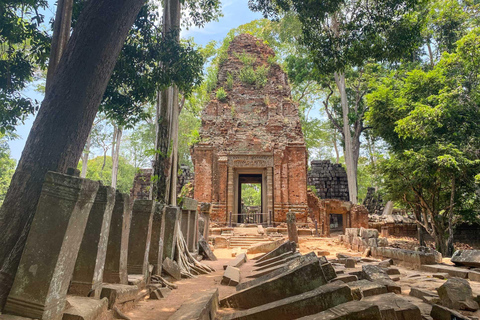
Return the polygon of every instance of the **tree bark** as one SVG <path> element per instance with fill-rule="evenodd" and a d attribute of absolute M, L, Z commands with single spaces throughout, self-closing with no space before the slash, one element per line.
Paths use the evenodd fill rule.
<path fill-rule="evenodd" d="M 334 76 L 336 84 L 338 88 L 340 94 L 343 117 L 343 127 L 345 146 L 345 161 L 347 169 L 347 174 L 349 194 L 350 201 L 355 204 L 357 203 L 357 182 L 356 167 L 355 163 L 358 163 L 358 157 L 359 151 L 358 149 L 356 155 L 354 153 L 354 149 L 352 144 L 352 140 L 348 116 L 349 110 L 348 102 L 347 98 L 345 78 L 345 74 L 341 72 L 335 72 Z M 355 155 L 357 159 L 355 162 Z"/>
<path fill-rule="evenodd" d="M 85 147 L 82 158 L 82 168 L 80 176 L 81 178 L 85 178 L 87 173 L 88 165 L 88 160 L 90 151 L 91 143 L 91 134 L 89 134 Z"/>
<path fill-rule="evenodd" d="M 68 168 L 77 166 L 106 87 L 127 34 L 145 0 L 97 0 L 88 2 L 78 21 L 77 25 L 57 67 L 48 91 L 29 134 L 25 147 L 0 212 L 0 266 L 0 309 L 2 309 L 11 287 L 40 194 L 46 172 L 50 170 L 65 173 Z"/>
<path fill-rule="evenodd" d="M 176 205 L 177 193 L 176 195 L 177 174 L 176 170 L 177 166 L 178 156 L 177 152 L 178 148 L 178 117 L 179 113 L 178 104 L 178 89 L 175 87 L 170 87 L 157 94 L 156 132 L 154 174 L 157 180 L 153 182 L 152 193 L 152 198 L 167 204 Z M 179 31 L 180 26 L 181 8 L 179 0 L 166 0 L 163 12 L 163 35 L 175 30 Z M 177 35 L 177 41 L 179 41 L 179 32 Z"/>
<path fill-rule="evenodd" d="M 70 34 L 72 15 L 73 0 L 58 0 L 56 14 L 53 27 L 54 27 L 51 46 L 51 50 L 49 60 L 49 64 L 48 68 L 45 89 L 45 93 L 49 90 L 54 73 L 56 68 L 65 49 L 67 45 Z"/>
<path fill-rule="evenodd" d="M 121 141 L 123 130 L 119 125 L 119 127 L 115 126 L 114 133 L 114 143 L 112 147 L 112 170 L 111 187 L 116 188 L 117 184 L 118 171 L 119 163 L 120 149 Z"/>
<path fill-rule="evenodd" d="M 452 177 L 452 185 L 450 201 L 450 206 L 448 216 L 448 236 L 446 246 L 446 256 L 450 257 L 453 255 L 454 251 L 453 237 L 454 235 L 453 222 L 453 218 L 455 199 L 456 185 L 456 181 L 455 177 Z"/>
<path fill-rule="evenodd" d="M 333 144 L 335 152 L 336 158 L 336 162 L 337 164 L 340 163 L 340 159 L 339 152 L 337 144 L 337 133 L 336 129 L 334 129 Z"/>

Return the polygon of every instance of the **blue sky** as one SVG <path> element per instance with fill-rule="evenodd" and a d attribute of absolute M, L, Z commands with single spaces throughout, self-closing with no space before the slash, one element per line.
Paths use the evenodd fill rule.
<path fill-rule="evenodd" d="M 253 20 L 262 18 L 261 13 L 252 12 L 248 9 L 247 0 L 224 0 L 222 3 L 223 16 L 216 22 L 212 22 L 206 25 L 203 29 L 193 28 L 182 33 L 182 37 L 192 37 L 197 44 L 204 45 L 212 40 L 221 41 L 230 30 Z M 24 124 L 17 127 L 17 134 L 21 137 L 9 143 L 11 150 L 11 156 L 18 161 L 20 157 L 31 127 L 32 126 L 34 117 L 29 117 Z M 29 87 L 24 93 L 25 96 L 41 101 L 44 97 Z M 49 0 L 50 6 L 44 13 L 47 21 L 51 18 L 55 9 L 53 5 L 54 1 Z"/>

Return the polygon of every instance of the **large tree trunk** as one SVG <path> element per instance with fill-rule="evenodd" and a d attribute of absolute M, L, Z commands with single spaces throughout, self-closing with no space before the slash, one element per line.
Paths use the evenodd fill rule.
<path fill-rule="evenodd" d="M 33 125 L 4 202 L 0 212 L 0 266 L 0 309 L 2 309 L 11 287 L 40 194 L 46 172 L 50 170 L 64 172 L 70 167 L 76 167 L 86 141 L 109 79 L 127 34 L 145 0 L 96 0 L 88 2 L 78 21 L 77 25 L 52 79 L 51 88 L 47 93 Z"/>
<path fill-rule="evenodd" d="M 450 201 L 450 206 L 448 216 L 448 235 L 446 247 L 446 255 L 450 258 L 453 254 L 454 252 L 453 235 L 454 237 L 453 219 L 455 201 L 456 181 L 455 177 L 452 177 L 452 185 Z"/>
<path fill-rule="evenodd" d="M 167 204 L 176 205 L 177 164 L 178 158 L 177 150 L 178 148 L 178 116 L 179 112 L 178 105 L 178 89 L 175 87 L 170 87 L 158 93 L 157 98 L 157 109 L 156 118 L 157 122 L 155 147 L 156 151 L 154 167 L 154 174 L 157 178 L 152 189 L 152 198 Z M 181 8 L 179 0 L 166 0 L 164 3 L 163 18 L 163 34 L 176 30 L 179 32 L 180 25 Z M 177 41 L 179 41 L 179 33 L 177 35 Z"/>
<path fill-rule="evenodd" d="M 85 178 L 87 173 L 88 165 L 88 161 L 91 145 L 91 134 L 89 134 L 83 153 L 82 160 L 82 168 L 80 176 L 81 178 Z"/>
<path fill-rule="evenodd" d="M 338 88 L 340 94 L 343 117 L 343 126 L 345 145 L 345 161 L 347 169 L 347 173 L 349 196 L 351 202 L 355 204 L 357 203 L 357 186 L 356 163 L 358 163 L 358 155 L 354 155 L 354 149 L 352 144 L 352 140 L 348 116 L 349 110 L 347 95 L 346 91 L 345 74 L 341 72 L 335 72 L 334 76 L 336 84 Z M 355 156 L 357 157 L 357 161 L 355 161 Z"/>
<path fill-rule="evenodd" d="M 123 131 L 122 127 L 118 126 L 114 126 L 114 132 L 113 136 L 114 138 L 114 142 L 112 148 L 112 168 L 111 187 L 116 188 L 117 184 L 118 170 L 119 165 L 120 149 L 122 135 Z"/>
<path fill-rule="evenodd" d="M 72 15 L 73 0 L 58 0 L 57 5 L 56 16 L 54 21 L 51 48 L 45 88 L 45 93 L 49 90 L 54 73 L 56 68 L 65 49 L 67 45 L 70 34 Z"/>

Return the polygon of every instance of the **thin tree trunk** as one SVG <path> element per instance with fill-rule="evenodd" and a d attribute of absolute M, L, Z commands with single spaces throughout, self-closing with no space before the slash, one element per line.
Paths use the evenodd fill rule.
<path fill-rule="evenodd" d="M 82 168 L 80 176 L 81 178 L 85 178 L 87 174 L 88 162 L 89 155 L 90 151 L 91 143 L 91 134 L 89 134 L 84 151 L 82 158 Z"/>
<path fill-rule="evenodd" d="M 56 68 L 65 49 L 67 45 L 70 34 L 72 15 L 73 0 L 58 0 L 57 5 L 56 16 L 54 22 L 53 28 L 53 32 L 50 55 L 45 88 L 45 93 L 49 90 L 54 73 Z"/>
<path fill-rule="evenodd" d="M 446 247 L 446 253 L 449 258 L 453 255 L 454 251 L 453 236 L 454 236 L 453 221 L 454 206 L 456 187 L 456 181 L 455 177 L 452 177 L 452 185 L 450 201 L 450 207 L 448 215 L 448 235 Z"/>
<path fill-rule="evenodd" d="M 115 138 L 115 143 L 112 147 L 112 180 L 111 187 L 116 188 L 117 184 L 117 181 L 119 164 L 120 148 L 123 129 L 119 126 L 118 128 L 117 126 L 114 134 Z"/>
<path fill-rule="evenodd" d="M 127 34 L 145 0 L 96 0 L 87 2 L 61 60 L 51 81 L 51 88 L 47 93 L 33 125 L 0 212 L 0 266 L 0 309 L 2 309 L 12 284 L 21 256 L 40 194 L 46 172 L 50 170 L 65 173 L 68 168 L 77 166 L 106 87 Z"/>
<path fill-rule="evenodd" d="M 337 164 L 340 163 L 340 159 L 339 152 L 337 144 L 337 132 L 338 131 L 334 130 L 334 137 L 332 143 L 333 141 L 333 144 L 336 156 L 336 162 Z"/>
<path fill-rule="evenodd" d="M 176 205 L 176 194 L 177 172 L 176 172 L 178 157 L 177 153 L 178 145 L 178 116 L 179 112 L 178 105 L 178 89 L 175 87 L 171 87 L 162 91 L 157 94 L 156 133 L 156 139 L 155 146 L 156 152 L 154 168 L 154 174 L 156 177 L 152 190 L 152 198 L 167 204 Z M 164 35 L 175 30 L 179 32 L 180 25 L 181 8 L 179 0 L 166 0 L 164 5 L 163 16 L 163 31 Z M 179 41 L 179 33 L 177 35 L 177 41 Z"/>
<path fill-rule="evenodd" d="M 345 74 L 341 72 L 335 72 L 334 76 L 336 84 L 338 88 L 340 94 L 343 117 L 343 126 L 345 145 L 345 153 L 344 153 L 347 170 L 347 174 L 349 194 L 350 201 L 355 204 L 357 203 L 357 182 L 356 169 L 351 135 L 348 116 L 349 110 L 346 89 Z M 358 162 L 358 155 L 357 160 Z"/>

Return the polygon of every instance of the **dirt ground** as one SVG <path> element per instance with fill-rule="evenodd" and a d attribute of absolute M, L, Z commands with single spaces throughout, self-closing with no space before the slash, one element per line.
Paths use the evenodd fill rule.
<path fill-rule="evenodd" d="M 213 252 L 217 257 L 219 261 L 201 261 L 216 269 L 214 273 L 199 276 L 193 279 L 184 279 L 175 283 L 179 288 L 172 291 L 166 299 L 158 300 L 150 300 L 146 299 L 138 304 L 135 308 L 125 314 L 133 320 L 155 320 L 168 319 L 184 302 L 188 301 L 193 294 L 215 288 L 219 288 L 219 297 L 221 299 L 235 292 L 235 287 L 225 286 L 220 284 L 223 273 L 223 266 L 233 259 L 232 254 L 232 249 L 217 249 Z M 411 287 L 417 287 L 435 292 L 435 289 L 442 285 L 446 280 L 433 278 L 431 274 L 414 270 L 410 270 L 396 265 L 401 274 L 400 279 L 396 282 L 402 286 L 402 296 L 421 308 L 422 314 L 429 314 L 431 309 L 431 305 L 427 304 L 416 298 L 408 296 Z M 314 238 L 308 237 L 299 239 L 299 253 L 306 254 L 310 252 L 327 251 L 323 253 L 329 260 L 335 259 L 338 252 L 348 255 L 360 257 L 361 253 L 346 248 L 337 241 L 336 237 L 328 238 Z M 248 255 L 249 260 L 241 268 L 241 282 L 252 280 L 246 277 L 252 272 L 254 255 Z M 471 282 L 471 284 L 474 294 L 480 294 L 480 283 L 475 282 Z M 480 317 L 480 311 L 473 313 L 466 312 L 465 315 L 475 316 Z M 347 271 L 352 271 L 361 270 L 361 265 L 357 265 L 356 269 L 350 269 Z M 232 310 L 221 310 L 220 315 L 234 311 Z M 450 264 L 449 259 L 444 259 L 444 263 Z"/>

